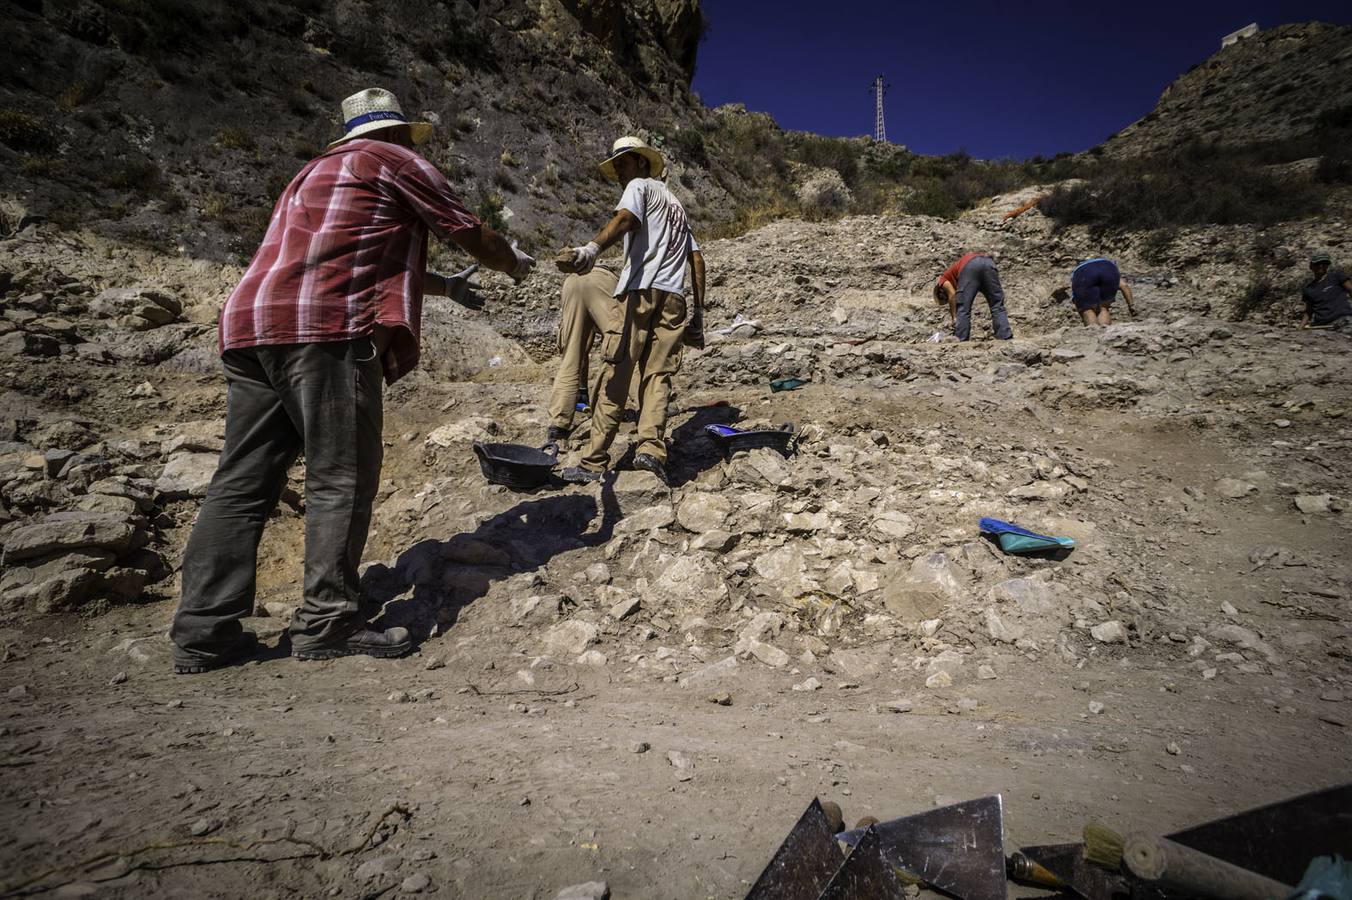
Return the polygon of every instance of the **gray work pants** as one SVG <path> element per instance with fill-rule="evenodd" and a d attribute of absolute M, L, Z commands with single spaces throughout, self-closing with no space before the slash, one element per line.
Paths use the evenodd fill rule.
<path fill-rule="evenodd" d="M 340 639 L 361 626 L 358 566 L 365 544 L 382 461 L 382 367 L 370 337 L 344 341 L 228 350 L 222 358 L 228 385 L 225 446 L 183 556 L 182 597 L 171 630 L 176 657 L 184 661 L 209 660 L 238 640 L 243 629 L 238 620 L 253 613 L 255 595 L 257 550 L 266 518 L 276 506 L 289 468 L 303 449 L 306 463 L 303 600 L 290 625 L 293 649 Z"/>
<path fill-rule="evenodd" d="M 1013 333 L 1006 314 L 1004 296 L 996 266 L 992 258 L 981 256 L 973 259 L 964 267 L 960 275 L 956 298 L 956 313 L 955 334 L 960 341 L 966 341 L 970 338 L 972 306 L 978 291 L 984 296 L 990 309 L 993 331 L 998 339 L 1012 339 Z"/>

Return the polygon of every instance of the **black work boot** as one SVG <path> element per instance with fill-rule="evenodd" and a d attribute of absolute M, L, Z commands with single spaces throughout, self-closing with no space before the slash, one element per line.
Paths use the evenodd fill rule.
<path fill-rule="evenodd" d="M 552 425 L 547 428 L 546 439 L 546 444 L 557 444 L 567 440 L 571 433 L 571 429 L 559 426 Z"/>
<path fill-rule="evenodd" d="M 560 476 L 563 481 L 575 484 L 585 484 L 600 481 L 605 472 L 587 469 L 581 466 L 570 466 L 560 471 Z"/>
<path fill-rule="evenodd" d="M 345 637 L 328 642 L 298 647 L 293 643 L 292 655 L 301 660 L 321 660 L 353 655 L 365 655 L 377 658 L 393 658 L 406 655 L 414 648 L 408 629 L 401 627 L 394 627 L 383 631 L 362 628 Z"/>
<path fill-rule="evenodd" d="M 245 631 L 230 647 L 218 653 L 208 655 L 189 653 L 175 646 L 173 666 L 174 674 L 181 675 L 201 674 L 233 664 L 249 658 L 258 652 L 259 646 L 256 635 L 252 632 Z"/>
<path fill-rule="evenodd" d="M 633 459 L 633 469 L 650 472 L 664 485 L 668 485 L 668 479 L 665 464 L 652 455 L 645 453 L 637 453 Z"/>

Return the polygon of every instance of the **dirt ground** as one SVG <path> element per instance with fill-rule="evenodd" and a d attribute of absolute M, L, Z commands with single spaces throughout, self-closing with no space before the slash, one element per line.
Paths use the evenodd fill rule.
<path fill-rule="evenodd" d="M 368 897 L 415 890 L 437 897 L 549 897 L 574 882 L 606 881 L 615 897 L 730 898 L 742 896 L 812 797 L 839 801 L 849 822 L 866 815 L 888 818 L 995 792 L 1004 796 L 1006 846 L 1074 840 L 1088 818 L 1161 833 L 1347 779 L 1352 708 L 1336 686 L 1350 683 L 1347 530 L 1325 518 L 1304 516 L 1281 497 L 1227 504 L 1208 495 L 1186 511 L 1161 498 L 1245 469 L 1276 434 L 1263 420 L 1227 430 L 1148 420 L 1133 411 L 1046 409 L 1042 426 L 1062 445 L 1092 449 L 1094 486 L 1117 505 L 1115 520 L 1099 522 L 1099 543 L 1151 556 L 1144 533 L 1155 529 L 1168 552 L 1156 556 L 1146 601 L 1179 616 L 1221 619 L 1220 601 L 1264 637 L 1314 633 L 1318 637 L 1281 645 L 1280 660 L 1200 675 L 1188 644 L 1157 634 L 1128 646 L 1096 646 L 1076 664 L 1012 651 L 990 656 L 997 678 L 963 677 L 952 688 L 927 689 L 909 638 L 854 640 L 876 662 L 844 672 L 828 658 L 775 670 L 748 659 L 723 676 L 682 684 L 702 663 L 681 652 L 663 658 L 654 643 L 682 648 L 679 633 L 621 647 L 601 669 L 534 654 L 493 606 L 503 598 L 489 590 L 405 660 L 301 663 L 273 651 L 260 660 L 203 677 L 171 677 L 165 632 L 173 602 L 124 607 L 92 619 L 42 617 L 8 631 L 0 664 L 0 855 L 5 895 Z M 733 386 L 718 394 L 775 419 L 829 420 L 844 398 L 876 429 L 922 429 L 960 422 L 969 447 L 1026 441 L 1027 420 L 998 414 L 971 416 L 970 398 L 903 386 L 837 396 L 820 387 L 771 397 L 761 387 Z M 260 601 L 296 589 L 297 522 L 269 529 Z M 435 424 L 436 410 L 425 402 L 391 408 L 386 440 Z M 1304 466 L 1348 472 L 1345 455 L 1285 453 L 1276 481 L 1298 480 Z M 467 488 L 480 519 L 544 498 Z M 599 559 L 594 547 L 550 551 L 539 565 L 553 577 Z M 1280 545 L 1315 565 L 1255 568 L 1249 557 L 1259 545 Z M 1103 566 L 1103 547 L 1086 546 L 1063 561 L 1029 561 L 1026 568 Z M 578 521 L 544 514 L 529 523 L 541 545 Z M 1295 446 L 1330 436 L 1325 419 L 1281 430 Z M 378 528 L 368 559 L 398 553 L 408 534 Z M 387 478 L 414 481 L 424 460 L 393 452 Z M 274 648 L 284 622 L 274 617 L 250 621 Z M 479 387 L 502 404 L 529 385 Z M 474 463 L 460 454 L 449 474 L 473 482 Z M 821 690 L 791 689 L 812 674 Z"/>

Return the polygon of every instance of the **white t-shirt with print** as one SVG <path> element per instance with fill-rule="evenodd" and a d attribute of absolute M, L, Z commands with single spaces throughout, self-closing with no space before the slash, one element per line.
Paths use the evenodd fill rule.
<path fill-rule="evenodd" d="M 624 237 L 625 264 L 615 288 L 615 297 L 630 291 L 652 288 L 677 293 L 683 290 L 685 266 L 689 253 L 698 249 L 689 226 L 683 206 L 661 181 L 651 178 L 635 178 L 628 183 L 616 210 L 627 210 L 639 220 L 640 228 Z"/>

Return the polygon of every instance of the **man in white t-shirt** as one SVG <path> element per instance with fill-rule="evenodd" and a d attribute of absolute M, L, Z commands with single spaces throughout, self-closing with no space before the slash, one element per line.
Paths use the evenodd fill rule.
<path fill-rule="evenodd" d="M 588 245 L 574 249 L 573 265 L 579 273 L 589 271 L 601 251 L 623 238 L 624 266 L 615 287 L 615 297 L 624 299 L 625 315 L 603 334 L 600 391 L 594 403 L 590 437 L 579 465 L 563 469 L 562 478 L 577 483 L 598 480 L 609 464 L 609 450 L 622 420 L 631 376 L 638 367 L 640 407 L 634 467 L 649 471 L 666 483 L 666 448 L 664 437 L 673 377 L 679 368 L 683 344 L 703 347 L 702 307 L 705 281 L 704 262 L 680 202 L 660 179 L 665 165 L 660 153 L 637 137 L 622 137 L 613 144 L 610 157 L 599 165 L 604 176 L 624 186 L 624 192 L 612 218 Z M 692 270 L 693 309 L 688 316 L 683 290 L 687 262 Z"/>

